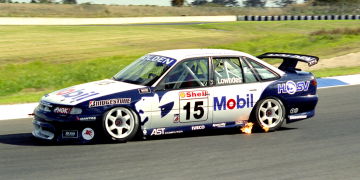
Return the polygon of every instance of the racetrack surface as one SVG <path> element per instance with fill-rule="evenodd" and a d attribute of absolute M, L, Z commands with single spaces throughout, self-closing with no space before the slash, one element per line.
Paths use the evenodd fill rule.
<path fill-rule="evenodd" d="M 190 134 L 178 137 L 168 136 L 152 139 L 130 142 L 123 144 L 69 145 L 51 145 L 36 143 L 31 137 L 31 119 L 0 121 L 0 179 L 230 179 L 317 179 L 360 179 L 360 113 L 359 109 L 360 101 L 360 85 L 355 86 L 339 87 L 319 90 L 320 99 L 315 118 L 287 125 L 279 131 L 268 133 L 256 133 L 249 135 L 231 132 L 213 131 L 199 135 Z"/>

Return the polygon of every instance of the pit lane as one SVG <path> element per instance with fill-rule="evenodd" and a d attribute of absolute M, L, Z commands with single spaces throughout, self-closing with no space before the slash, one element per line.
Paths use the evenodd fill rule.
<path fill-rule="evenodd" d="M 278 179 L 358 179 L 360 175 L 359 167 L 360 163 L 360 108 L 360 85 L 355 86 L 339 87 L 319 90 L 319 103 L 314 118 L 287 125 L 279 131 L 270 133 L 257 133 L 249 135 L 242 134 L 231 131 L 222 132 L 214 131 L 205 133 L 201 135 L 191 134 L 183 136 L 170 136 L 130 142 L 123 144 L 65 145 L 52 145 L 38 143 L 31 138 L 32 123 L 30 119 L 0 121 L 0 179 L 141 179 Z"/>

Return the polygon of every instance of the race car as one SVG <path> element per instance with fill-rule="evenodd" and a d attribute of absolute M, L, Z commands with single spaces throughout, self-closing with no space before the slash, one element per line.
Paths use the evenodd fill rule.
<path fill-rule="evenodd" d="M 256 57 L 239 51 L 219 49 L 180 49 L 178 50 L 166 50 L 147 54 L 132 63 L 111 78 L 70 87 L 43 96 L 38 106 L 34 111 L 33 130 L 32 134 L 37 138 L 52 141 L 73 141 L 85 143 L 94 141 L 96 139 L 119 142 L 126 142 L 138 135 L 142 137 L 182 133 L 189 131 L 197 131 L 210 129 L 242 127 L 251 121 L 258 127 L 272 131 L 279 129 L 284 122 L 289 123 L 313 117 L 318 100 L 317 91 L 317 82 L 312 73 L 302 71 L 296 68 L 297 62 L 304 62 L 311 66 L 316 64 L 320 58 L 314 56 L 285 53 L 266 53 Z M 274 58 L 284 60 L 278 69 L 260 59 L 264 58 Z"/>

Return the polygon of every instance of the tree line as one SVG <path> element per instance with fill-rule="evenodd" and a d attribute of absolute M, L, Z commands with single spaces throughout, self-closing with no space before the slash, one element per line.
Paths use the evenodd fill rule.
<path fill-rule="evenodd" d="M 196 0 L 189 4 L 195 6 L 225 6 L 234 7 L 239 6 L 238 0 Z M 356 4 L 360 3 L 360 0 L 304 0 L 309 4 L 315 6 L 330 5 L 334 6 L 339 5 L 349 5 Z M 243 0 L 243 6 L 248 7 L 264 7 L 267 1 L 268 0 Z M 296 0 L 276 0 L 272 1 L 278 6 L 283 7 L 296 3 Z M 171 0 L 171 5 L 174 6 L 179 6 L 177 7 L 183 6 L 187 2 L 184 0 Z"/>

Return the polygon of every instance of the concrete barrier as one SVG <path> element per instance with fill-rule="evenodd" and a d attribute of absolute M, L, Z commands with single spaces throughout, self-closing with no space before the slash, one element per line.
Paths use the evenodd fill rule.
<path fill-rule="evenodd" d="M 232 16 L 182 16 L 178 17 L 137 17 L 115 18 L 43 18 L 21 17 L 0 17 L 0 25 L 105 25 L 128 24 L 134 24 L 155 23 L 166 23 L 171 22 L 175 23 L 180 22 L 222 22 L 237 21 L 237 19 L 242 17 Z"/>

